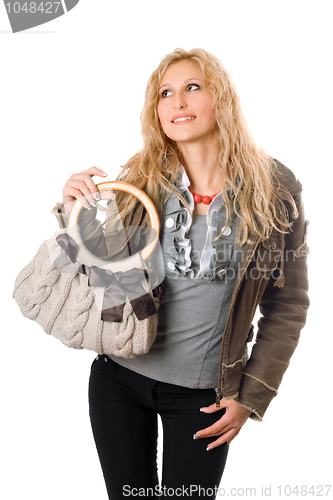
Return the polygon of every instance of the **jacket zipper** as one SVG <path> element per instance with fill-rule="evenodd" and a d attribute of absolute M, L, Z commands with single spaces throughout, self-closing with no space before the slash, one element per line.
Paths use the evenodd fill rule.
<path fill-rule="evenodd" d="M 214 390 L 216 394 L 216 407 L 220 407 L 220 403 L 221 395 L 218 387 L 217 386 Z"/>
<path fill-rule="evenodd" d="M 216 394 L 216 406 L 220 408 L 220 400 L 222 396 L 221 390 L 222 390 L 221 384 L 222 380 L 222 362 L 223 346 L 225 339 L 225 335 L 231 314 L 232 310 L 233 310 L 237 295 L 241 285 L 241 282 L 246 271 L 259 244 L 259 239 L 257 236 L 257 240 L 254 245 L 253 249 L 247 264 L 239 281 L 236 290 L 234 290 L 234 294 L 231 306 L 230 307 L 223 335 L 221 345 L 220 358 L 219 373 L 218 386 L 215 390 Z"/>

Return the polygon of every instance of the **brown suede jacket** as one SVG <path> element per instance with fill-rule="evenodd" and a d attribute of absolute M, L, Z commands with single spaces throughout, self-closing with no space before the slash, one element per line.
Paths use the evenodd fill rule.
<path fill-rule="evenodd" d="M 302 186 L 289 169 L 275 159 L 278 168 L 276 173 L 282 185 L 287 188 L 294 198 L 299 211 L 298 218 L 294 221 L 290 232 L 286 236 L 274 230 L 269 238 L 258 244 L 255 237 L 250 238 L 255 242 L 245 244 L 241 271 L 236 280 L 232 301 L 221 345 L 220 372 L 217 395 L 229 399 L 233 398 L 244 406 L 252 411 L 251 418 L 261 421 L 269 404 L 277 391 L 299 339 L 301 330 L 305 324 L 309 301 L 308 294 L 307 261 L 306 257 L 309 252 L 306 239 L 308 221 L 304 220 L 304 212 L 301 196 Z M 254 330 L 252 322 L 256 310 L 259 305 L 261 316 L 258 323 L 258 328 L 250 359 L 247 353 L 247 343 L 252 340 Z"/>

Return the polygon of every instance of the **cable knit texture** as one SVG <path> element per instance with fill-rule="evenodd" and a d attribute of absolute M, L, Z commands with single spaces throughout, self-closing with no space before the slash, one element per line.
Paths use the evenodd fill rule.
<path fill-rule="evenodd" d="M 82 262 L 87 265 L 96 265 L 96 258 L 88 255 L 81 245 L 77 261 L 73 264 L 68 256 L 60 247 L 53 236 L 42 244 L 33 259 L 19 274 L 15 282 L 13 296 L 20 308 L 23 315 L 41 325 L 46 333 L 57 338 L 68 347 L 82 349 L 129 358 L 148 352 L 156 337 L 157 323 L 157 313 L 143 320 L 138 320 L 127 297 L 124 305 L 122 322 L 107 322 L 101 320 L 101 316 L 104 288 L 98 287 L 93 288 L 88 285 L 88 277 L 78 272 Z M 101 267 L 114 271 L 123 271 L 135 267 L 143 269 L 145 264 L 137 253 L 126 260 L 107 264 L 103 260 Z M 157 312 L 159 307 L 159 299 L 153 296 L 150 285 L 144 277 L 144 272 L 142 285 L 152 298 Z M 75 228 L 70 228 L 70 235 L 75 238 Z M 56 233 L 68 232 L 68 229 Z"/>

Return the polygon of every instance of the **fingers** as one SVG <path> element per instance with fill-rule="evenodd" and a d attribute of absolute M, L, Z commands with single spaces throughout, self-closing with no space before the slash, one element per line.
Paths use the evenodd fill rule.
<path fill-rule="evenodd" d="M 220 419 L 210 426 L 204 429 L 202 429 L 196 432 L 192 438 L 197 439 L 209 437 L 221 435 L 223 433 L 233 428 L 233 426 L 227 421 L 226 416 L 224 416 L 220 418 Z"/>
<path fill-rule="evenodd" d="M 226 409 L 224 415 L 212 425 L 204 429 L 197 431 L 193 436 L 194 439 L 205 438 L 213 436 L 221 436 L 216 440 L 208 445 L 207 450 L 211 449 L 226 442 L 228 444 L 238 435 L 242 427 L 251 414 L 251 411 L 246 409 L 236 401 L 232 400 L 227 400 L 222 406 L 217 408 L 215 403 L 207 407 L 199 408 L 205 413 L 213 413 L 222 408 Z"/>
<path fill-rule="evenodd" d="M 221 418 L 209 427 L 206 428 L 196 432 L 193 436 L 194 439 L 198 439 L 204 437 L 212 436 L 221 434 L 223 428 L 225 424 L 226 417 L 225 413 Z M 200 411 L 209 414 L 214 413 L 221 410 L 226 407 L 222 405 L 219 407 L 216 406 L 216 402 L 207 407 L 204 407 L 200 408 Z"/>
<path fill-rule="evenodd" d="M 92 179 L 92 176 L 96 175 L 100 177 L 105 177 L 108 175 L 103 171 L 94 166 L 78 174 L 73 174 L 67 181 L 63 189 L 63 202 L 65 206 L 73 201 L 79 200 L 82 206 L 89 209 L 94 206 L 96 206 L 96 201 L 100 201 L 101 197 L 95 184 Z M 104 199 L 113 199 L 108 197 L 104 197 Z"/>
<path fill-rule="evenodd" d="M 82 179 L 81 180 L 78 173 L 76 180 L 72 177 L 68 183 L 67 193 L 76 198 L 81 203 L 83 207 L 90 209 L 92 206 L 96 206 L 96 201 L 101 197 L 95 198 L 97 191 L 95 184 L 91 181 L 91 177 L 89 175 L 90 183 L 87 178 Z M 90 185 L 93 184 L 94 188 Z"/>
<path fill-rule="evenodd" d="M 102 170 L 94 166 L 90 168 L 82 172 L 82 173 L 91 175 L 89 176 L 94 176 L 96 175 L 100 177 L 106 177 L 108 174 Z"/>
<path fill-rule="evenodd" d="M 233 439 L 240 433 L 241 427 L 236 427 L 232 424 L 227 422 L 223 423 L 223 416 L 221 419 L 211 426 L 197 432 L 193 437 L 195 439 L 210 437 L 215 436 L 220 436 L 218 439 L 210 443 L 209 444 L 206 449 L 208 451 L 224 443 L 230 444 Z"/>
<path fill-rule="evenodd" d="M 113 192 L 109 191 L 102 191 L 99 193 L 100 195 L 101 200 L 113 200 L 115 198 L 115 194 Z"/>
<path fill-rule="evenodd" d="M 227 440 L 227 444 L 229 445 L 232 441 L 239 433 L 241 429 L 240 427 L 233 435 L 232 438 Z"/>
<path fill-rule="evenodd" d="M 216 447 L 217 447 L 227 442 L 227 444 L 229 444 L 235 436 L 239 433 L 240 429 L 239 429 L 237 433 L 234 432 L 234 429 L 232 429 L 227 432 L 226 432 L 220 437 L 215 441 L 214 441 L 207 446 L 206 450 L 209 451 Z"/>
<path fill-rule="evenodd" d="M 67 193 L 72 196 L 72 201 L 64 203 L 65 209 L 65 213 L 70 213 L 74 204 L 75 200 L 78 200 L 84 208 L 90 210 L 93 206 L 97 206 L 96 203 L 92 200 L 90 195 L 86 194 L 86 198 L 80 190 L 72 188 L 68 188 Z M 110 191 L 97 192 L 99 195 L 99 199 L 106 201 L 115 199 L 115 194 Z M 91 199 L 90 203 L 89 204 L 88 199 Z M 102 208 L 99 206 L 100 210 Z M 94 198 L 97 200 L 98 198 Z"/>
<path fill-rule="evenodd" d="M 71 178 L 71 185 L 80 191 L 90 204 L 92 206 L 96 206 L 96 201 L 100 201 L 100 196 L 97 188 L 95 184 L 92 180 L 91 175 L 87 173 L 82 173 L 78 174 L 73 174 Z"/>
<path fill-rule="evenodd" d="M 79 200 L 79 201 L 83 207 L 87 209 L 91 209 L 91 205 L 88 202 L 84 197 L 80 191 L 74 188 L 68 186 L 65 191 L 64 189 L 63 192 L 63 204 L 65 207 L 65 212 L 68 213 L 71 211 L 73 205 L 75 200 Z"/>

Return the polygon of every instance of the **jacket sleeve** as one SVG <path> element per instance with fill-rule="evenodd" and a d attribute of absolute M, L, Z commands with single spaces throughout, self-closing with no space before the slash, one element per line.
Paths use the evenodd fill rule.
<path fill-rule="evenodd" d="M 244 368 L 239 393 L 235 399 L 247 408 L 252 410 L 251 418 L 261 420 L 270 402 L 277 393 L 278 388 L 299 340 L 301 330 L 305 324 L 307 312 L 309 306 L 307 268 L 307 256 L 309 252 L 306 241 L 307 223 L 304 218 L 304 212 L 301 194 L 294 197 L 298 208 L 298 217 L 294 222 L 291 230 L 285 237 L 285 246 L 283 254 L 284 285 L 277 286 L 276 278 L 271 277 L 259 302 L 260 311 L 262 316 L 259 320 L 256 340 L 253 346 L 250 358 Z"/>

